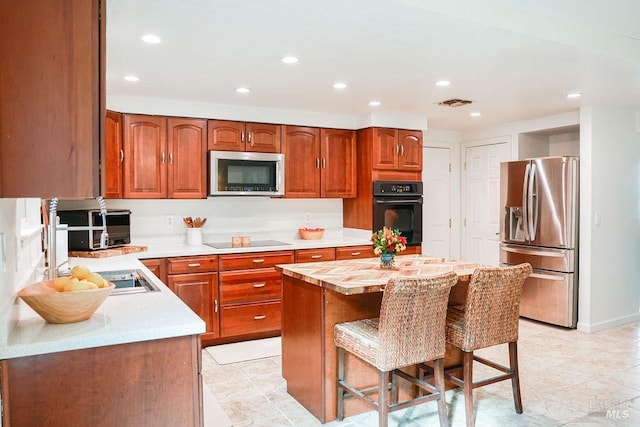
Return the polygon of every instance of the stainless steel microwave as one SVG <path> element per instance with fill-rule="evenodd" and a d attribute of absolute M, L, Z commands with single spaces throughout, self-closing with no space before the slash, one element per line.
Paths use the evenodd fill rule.
<path fill-rule="evenodd" d="M 260 196 L 282 196 L 284 192 L 285 172 L 284 155 L 276 153 L 239 152 L 225 151 L 209 151 L 209 196 L 253 195 Z"/>

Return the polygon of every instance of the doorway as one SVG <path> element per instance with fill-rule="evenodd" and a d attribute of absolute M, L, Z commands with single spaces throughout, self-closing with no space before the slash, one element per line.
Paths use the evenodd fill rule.
<path fill-rule="evenodd" d="M 464 182 L 463 257 L 465 261 L 494 265 L 499 265 L 499 258 L 500 226 L 499 222 L 500 188 L 500 163 L 509 160 L 510 148 L 507 142 L 485 145 L 469 146 L 465 149 Z"/>

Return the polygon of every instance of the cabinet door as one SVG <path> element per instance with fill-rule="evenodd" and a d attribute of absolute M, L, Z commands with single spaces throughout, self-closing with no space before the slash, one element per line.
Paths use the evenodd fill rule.
<path fill-rule="evenodd" d="M 166 188 L 166 165 L 167 161 L 166 142 L 166 118 L 164 117 L 125 114 L 123 119 L 124 175 L 124 198 L 165 198 L 167 193 Z"/>
<path fill-rule="evenodd" d="M 193 274 L 169 275 L 167 285 L 179 298 L 206 322 L 206 329 L 207 333 L 219 334 L 217 319 L 217 275 L 214 273 L 196 273 Z"/>
<path fill-rule="evenodd" d="M 94 197 L 101 194 L 100 153 L 102 149 L 105 114 L 104 87 L 104 53 L 101 49 L 105 34 L 104 20 L 99 17 L 101 4 L 100 0 L 31 0 L 9 1 L 2 0 L 0 7 L 0 198 L 32 197 L 47 198 L 55 197 L 74 198 Z"/>
<path fill-rule="evenodd" d="M 361 246 L 339 247 L 335 248 L 336 260 L 357 259 L 362 258 L 377 257 L 374 253 L 372 245 L 359 245 Z"/>
<path fill-rule="evenodd" d="M 356 197 L 356 132 L 351 130 L 327 129 L 322 129 L 321 134 L 322 141 L 321 150 L 321 197 L 346 198 Z"/>
<path fill-rule="evenodd" d="M 228 151 L 245 151 L 245 124 L 242 122 L 215 120 L 208 120 L 208 139 L 207 150 Z"/>
<path fill-rule="evenodd" d="M 398 155 L 399 151 L 398 138 L 398 132 L 396 129 L 380 128 L 375 128 L 373 132 L 372 153 L 372 168 L 382 170 L 395 170 L 398 166 Z"/>
<path fill-rule="evenodd" d="M 318 128 L 291 126 L 284 126 L 283 148 L 283 152 L 285 156 L 285 197 L 298 198 L 306 197 L 311 198 L 316 198 L 320 197 L 320 179 L 321 175 L 320 162 L 320 131 Z"/>
<path fill-rule="evenodd" d="M 195 119 L 169 118 L 167 122 L 167 149 L 168 153 L 167 166 L 167 181 L 168 198 L 206 198 L 206 170 L 207 124 L 206 120 Z"/>
<path fill-rule="evenodd" d="M 157 258 L 153 259 L 141 259 L 140 261 L 159 279 L 166 284 L 167 282 L 166 262 L 165 258 Z"/>
<path fill-rule="evenodd" d="M 304 249 L 295 251 L 295 263 L 315 262 L 326 261 L 331 261 L 335 260 L 335 248 L 318 248 L 316 249 Z"/>
<path fill-rule="evenodd" d="M 245 150 L 248 151 L 258 152 L 281 153 L 281 125 L 266 124 L 258 123 L 247 123 L 245 128 L 246 130 L 246 143 Z"/>
<path fill-rule="evenodd" d="M 398 158 L 398 170 L 418 171 L 422 171 L 422 160 L 423 156 L 422 137 L 422 132 L 420 131 L 399 130 L 398 135 L 398 143 L 400 147 L 400 150 Z"/>
<path fill-rule="evenodd" d="M 123 163 L 124 155 L 122 143 L 122 114 L 111 111 L 106 111 L 105 134 L 105 147 L 104 166 L 105 188 L 105 198 L 114 198 L 118 199 L 123 197 L 123 189 L 122 185 L 123 175 Z"/>

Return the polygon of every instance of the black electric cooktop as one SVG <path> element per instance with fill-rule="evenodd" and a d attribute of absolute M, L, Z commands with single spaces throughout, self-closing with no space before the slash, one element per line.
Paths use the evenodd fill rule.
<path fill-rule="evenodd" d="M 252 240 L 250 245 L 241 247 L 254 247 L 275 246 L 290 245 L 290 243 L 283 242 L 274 240 L 260 240 L 254 241 Z M 214 242 L 212 243 L 203 243 L 206 245 L 218 249 L 225 249 L 233 247 L 231 242 Z"/>

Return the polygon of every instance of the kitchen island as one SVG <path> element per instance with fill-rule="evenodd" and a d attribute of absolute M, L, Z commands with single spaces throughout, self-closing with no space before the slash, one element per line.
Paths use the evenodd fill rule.
<path fill-rule="evenodd" d="M 18 298 L 7 313 L 2 313 L 2 326 L 8 330 L 0 348 L 0 373 L 3 412 L 2 425 L 19 426 L 48 425 L 82 426 L 91 425 L 144 426 L 169 425 L 198 426 L 203 425 L 200 334 L 205 330 L 204 322 L 133 256 L 124 256 L 105 259 L 73 259 L 72 263 L 88 265 L 93 271 L 141 269 L 157 290 L 153 292 L 109 296 L 89 320 L 68 324 L 48 324 Z"/>
<path fill-rule="evenodd" d="M 382 292 L 389 279 L 401 276 L 434 275 L 454 270 L 458 276 L 458 282 L 451 290 L 449 305 L 464 303 L 468 281 L 478 264 L 458 262 L 418 255 L 396 256 L 396 269 L 380 269 L 378 258 L 280 265 L 276 267 L 282 274 L 282 373 L 287 383 L 287 391 L 322 422 L 328 422 L 336 419 L 336 350 L 333 339 L 334 324 L 379 316 Z M 350 384 L 360 387 L 373 385 L 377 378 L 374 370 L 352 357 L 347 357 L 347 372 Z M 346 416 L 370 410 L 360 400 L 350 399 L 345 402 Z M 459 363 L 459 353 L 448 345 L 445 357 L 445 367 Z"/>

